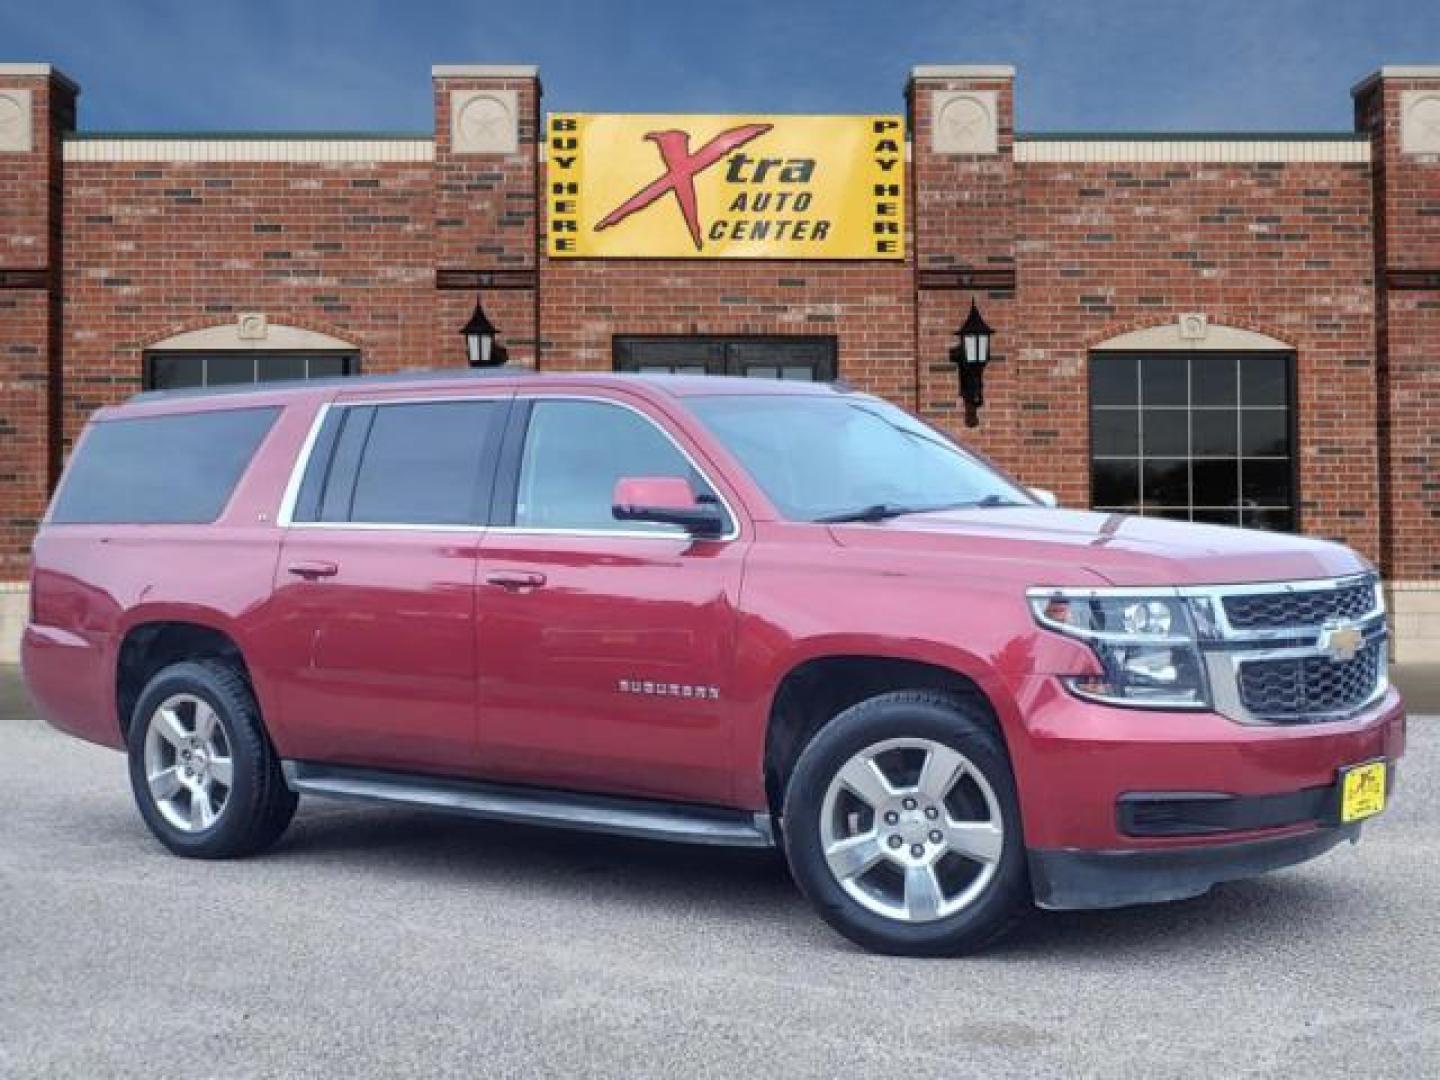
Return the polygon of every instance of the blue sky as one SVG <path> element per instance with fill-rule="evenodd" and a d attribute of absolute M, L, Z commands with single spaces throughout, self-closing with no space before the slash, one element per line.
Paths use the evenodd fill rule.
<path fill-rule="evenodd" d="M 1349 85 L 1382 63 L 1440 63 L 1440 0 L 996 0 L 828 2 L 679 0 L 670 3 L 526 0 L 509 3 L 348 0 L 0 0 L 0 61 L 53 61 L 82 84 L 81 128 L 95 130 L 431 130 L 428 71 L 431 63 L 524 62 L 540 64 L 547 108 L 588 111 L 791 112 L 899 111 L 904 77 L 914 63 L 1009 62 L 1019 67 L 1017 126 L 1022 130 L 1349 130 Z"/>

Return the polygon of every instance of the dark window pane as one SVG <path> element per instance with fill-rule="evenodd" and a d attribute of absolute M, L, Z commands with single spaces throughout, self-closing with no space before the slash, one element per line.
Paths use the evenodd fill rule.
<path fill-rule="evenodd" d="M 1241 413 L 1242 451 L 1245 456 L 1288 456 L 1290 452 L 1289 435 L 1289 417 L 1287 412 L 1282 410 L 1246 410 Z"/>
<path fill-rule="evenodd" d="M 223 353 L 206 356 L 206 383 L 210 386 L 253 383 L 255 379 L 255 355 L 248 353 Z"/>
<path fill-rule="evenodd" d="M 714 339 L 617 339 L 615 346 L 615 362 L 618 370 L 642 371 L 665 373 L 680 367 L 697 367 L 716 374 L 723 372 L 724 360 L 723 344 Z"/>
<path fill-rule="evenodd" d="M 1236 412 L 1232 410 L 1197 410 L 1191 414 L 1192 436 L 1192 454 L 1201 457 L 1237 457 L 1237 441 L 1238 437 Z"/>
<path fill-rule="evenodd" d="M 1219 525 L 1238 526 L 1240 522 L 1240 513 L 1238 509 L 1212 509 L 1196 509 L 1193 514 L 1193 520 L 1198 523 Z"/>
<path fill-rule="evenodd" d="M 1090 365 L 1091 401 L 1093 406 L 1135 406 L 1138 402 L 1137 359 L 1134 355 L 1103 354 L 1092 356 Z"/>
<path fill-rule="evenodd" d="M 1188 512 L 1194 520 L 1239 524 L 1242 511 L 1265 509 L 1256 519 L 1278 528 L 1293 503 L 1290 386 L 1292 358 L 1284 354 L 1216 353 L 1092 357 L 1092 448 L 1096 458 L 1127 453 L 1133 437 L 1127 412 L 1097 407 L 1105 397 L 1124 393 L 1116 372 L 1139 373 L 1141 483 L 1144 513 L 1180 517 Z M 1118 502 L 1099 461 L 1091 463 L 1095 505 L 1108 506 Z"/>
<path fill-rule="evenodd" d="M 1271 509 L 1246 509 L 1242 515 L 1242 521 L 1245 527 L 1265 529 L 1277 531 L 1293 531 L 1295 525 L 1293 510 L 1275 508 Z"/>
<path fill-rule="evenodd" d="M 328 463 L 319 457 L 313 457 L 307 470 L 324 469 L 329 471 L 324 483 L 319 519 L 325 521 L 348 521 L 350 517 L 358 464 L 367 439 L 375 409 L 369 405 L 339 409 L 341 426 L 335 445 L 334 454 Z"/>
<path fill-rule="evenodd" d="M 202 386 L 204 377 L 204 367 L 203 358 L 198 356 L 173 355 L 147 357 L 146 389 L 167 390 Z"/>
<path fill-rule="evenodd" d="M 769 378 L 773 379 L 779 377 L 779 367 L 755 364 L 744 369 L 744 375 L 748 377 L 763 378 Z"/>
<path fill-rule="evenodd" d="M 1242 495 L 1245 502 L 1255 506 L 1283 506 L 1289 504 L 1292 472 L 1291 462 L 1287 460 L 1256 460 L 1244 459 L 1241 464 Z"/>
<path fill-rule="evenodd" d="M 727 344 L 727 367 L 731 374 L 747 373 L 753 364 L 768 367 L 799 366 L 820 370 L 828 365 L 831 349 L 830 341 L 769 339 L 755 341 L 735 340 Z"/>
<path fill-rule="evenodd" d="M 1146 508 L 1145 516 L 1168 520 L 1191 521 L 1191 515 L 1189 510 L 1185 508 L 1169 509 L 1154 509 Z"/>
<path fill-rule="evenodd" d="M 1144 356 L 1141 361 L 1141 401 L 1144 406 L 1186 406 L 1188 401 L 1187 371 L 1188 359 L 1182 356 Z"/>
<path fill-rule="evenodd" d="M 1108 460 L 1092 462 L 1092 503 L 1097 506 L 1134 508 L 1139 505 L 1139 465 L 1137 461 L 1115 461 Z"/>
<path fill-rule="evenodd" d="M 1221 507 L 1237 505 L 1239 486 L 1239 469 L 1237 460 L 1197 460 L 1193 462 L 1194 501 L 1197 506 Z"/>
<path fill-rule="evenodd" d="M 1143 499 L 1145 507 L 1182 506 L 1189 505 L 1189 468 L 1186 459 L 1145 460 L 1143 470 Z"/>
<path fill-rule="evenodd" d="M 449 401 L 433 403 L 377 406 L 358 472 L 350 518 L 356 522 L 422 524 L 465 524 L 480 521 L 479 493 L 483 469 L 489 466 L 482 453 L 493 425 L 503 409 L 495 402 Z"/>
<path fill-rule="evenodd" d="M 1147 457 L 1183 457 L 1189 453 L 1188 425 L 1188 415 L 1185 410 L 1175 409 L 1166 410 L 1146 409 L 1142 418 L 1142 432 L 1143 454 Z"/>
<path fill-rule="evenodd" d="M 1241 405 L 1249 407 L 1262 406 L 1288 407 L 1288 374 L 1290 359 L 1285 355 L 1268 355 L 1259 354 L 1245 357 L 1241 363 Z"/>
<path fill-rule="evenodd" d="M 1139 452 L 1139 416 L 1137 411 L 1126 409 L 1095 410 L 1092 416 L 1092 431 L 1093 453 L 1097 456 L 1137 456 Z"/>
<path fill-rule="evenodd" d="M 332 377 L 352 374 L 351 357 L 330 355 L 313 355 L 308 358 L 308 377 L 313 378 Z"/>
<path fill-rule="evenodd" d="M 68 468 L 53 510 L 52 521 L 59 523 L 204 523 L 217 519 L 260 442 L 273 423 L 279 410 L 267 408 L 216 411 L 97 423 L 89 429 Z"/>
<path fill-rule="evenodd" d="M 1237 358 L 1232 356 L 1212 356 L 1198 355 L 1191 359 L 1191 402 L 1194 407 L 1223 407 L 1235 405 L 1237 396 L 1237 376 L 1236 372 Z"/>
<path fill-rule="evenodd" d="M 303 355 L 256 356 L 258 376 L 261 381 L 271 381 L 305 379 L 307 370 L 306 359 Z"/>
<path fill-rule="evenodd" d="M 515 521 L 520 527 L 675 532 L 675 527 L 616 520 L 612 512 L 615 482 L 624 477 L 682 477 L 691 483 L 698 497 L 715 495 L 699 478 L 685 457 L 653 422 L 625 408 L 593 402 L 537 401 L 533 407 L 520 472 Z"/>

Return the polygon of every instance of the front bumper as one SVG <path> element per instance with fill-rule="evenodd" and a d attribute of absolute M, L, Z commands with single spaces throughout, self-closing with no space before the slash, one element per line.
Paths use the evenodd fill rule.
<path fill-rule="evenodd" d="M 1322 819 L 1322 814 L 1305 815 L 1303 792 L 1335 785 L 1340 769 L 1370 760 L 1398 761 L 1405 749 L 1405 712 L 1393 689 L 1366 711 L 1344 721 L 1287 725 L 1244 725 L 1212 712 L 1163 712 L 1113 707 L 1080 701 L 1065 691 L 1056 678 L 1038 676 L 1028 681 L 1019 697 L 1021 730 L 1006 733 L 1019 791 L 1026 847 L 1043 851 L 1120 851 L 1199 846 L 1259 839 Z M 1271 819 L 1237 820 L 1228 828 L 1197 828 L 1163 834 L 1138 835 L 1128 827 L 1122 807 L 1125 797 L 1155 793 L 1240 796 L 1276 814 Z M 1294 808 L 1286 804 L 1292 795 L 1303 805 L 1288 819 Z"/>
<path fill-rule="evenodd" d="M 1316 858 L 1345 840 L 1358 841 L 1361 823 L 1344 826 L 1324 827 L 1297 834 L 1196 847 L 1178 847 L 1143 850 L 1033 850 L 1029 852 L 1030 875 L 1036 905 L 1053 910 L 1110 908 L 1183 899 L 1202 895 L 1217 883 L 1251 877 Z"/>

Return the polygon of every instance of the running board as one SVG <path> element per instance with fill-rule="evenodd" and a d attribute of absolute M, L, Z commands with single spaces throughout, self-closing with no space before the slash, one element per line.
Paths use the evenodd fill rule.
<path fill-rule="evenodd" d="M 492 820 L 694 844 L 757 848 L 773 847 L 775 843 L 770 815 L 737 810 L 464 781 L 414 774 L 350 768 L 287 760 L 281 763 L 288 786 L 297 793 L 425 808 Z"/>

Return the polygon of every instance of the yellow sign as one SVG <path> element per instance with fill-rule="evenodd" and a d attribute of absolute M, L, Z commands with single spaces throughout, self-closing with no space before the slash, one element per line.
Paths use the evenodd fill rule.
<path fill-rule="evenodd" d="M 901 116 L 714 116 L 551 114 L 547 127 L 548 250 L 551 257 L 762 258 L 789 259 L 904 259 L 904 128 Z"/>

